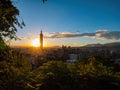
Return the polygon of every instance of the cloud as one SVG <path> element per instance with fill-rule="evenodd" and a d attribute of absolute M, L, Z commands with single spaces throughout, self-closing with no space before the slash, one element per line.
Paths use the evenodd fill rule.
<path fill-rule="evenodd" d="M 98 31 L 91 33 L 83 33 L 79 34 L 81 33 L 77 34 L 79 33 L 64 32 L 54 32 L 49 34 L 49 35 L 43 37 L 48 38 L 71 38 L 84 37 L 96 38 L 106 40 L 110 39 L 108 40 L 119 40 L 120 38 L 120 31 L 114 31 L 102 30 L 98 30 Z"/>

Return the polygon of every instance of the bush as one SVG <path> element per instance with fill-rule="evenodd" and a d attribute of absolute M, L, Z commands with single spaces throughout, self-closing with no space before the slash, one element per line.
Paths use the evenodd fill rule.
<path fill-rule="evenodd" d="M 24 81 L 26 78 L 28 74 L 26 73 L 30 72 L 31 68 L 31 65 L 28 60 L 27 57 L 25 57 L 22 53 L 18 52 L 15 52 L 7 46 L 6 47 L 4 50 L 0 51 L 0 56 L 1 54 L 0 61 L 0 89 L 3 90 L 15 90 L 26 88 L 26 85 Z"/>
<path fill-rule="evenodd" d="M 112 69 L 110 69 L 102 65 L 101 63 L 97 62 L 97 64 L 95 64 L 95 59 L 91 58 L 91 61 L 89 58 L 87 65 L 86 63 L 85 68 L 83 68 L 84 64 L 78 63 L 67 63 L 59 61 L 50 61 L 46 63 L 45 63 L 37 69 L 31 72 L 30 76 L 31 80 L 29 79 L 28 86 L 34 89 L 45 90 L 107 90 L 120 89 L 119 84 L 120 86 L 120 79 L 119 75 L 115 74 L 116 73 L 112 74 Z"/>

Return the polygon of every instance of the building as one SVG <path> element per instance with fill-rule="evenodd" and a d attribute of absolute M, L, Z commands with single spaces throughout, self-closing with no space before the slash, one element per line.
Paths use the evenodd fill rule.
<path fill-rule="evenodd" d="M 76 55 L 78 54 L 69 54 L 69 60 L 66 61 L 69 62 L 75 62 L 76 61 L 78 56 Z"/>
<path fill-rule="evenodd" d="M 41 29 L 40 36 L 40 48 L 42 51 L 43 47 L 43 34 Z"/>

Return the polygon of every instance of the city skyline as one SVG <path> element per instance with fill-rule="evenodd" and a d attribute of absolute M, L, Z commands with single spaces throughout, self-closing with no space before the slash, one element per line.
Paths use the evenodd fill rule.
<path fill-rule="evenodd" d="M 119 42 L 120 40 L 120 25 L 119 27 L 120 21 L 120 1 L 118 0 L 47 0 L 47 2 L 43 4 L 40 0 L 35 0 L 37 1 L 31 0 L 18 0 L 20 1 L 13 0 L 16 1 L 15 5 L 20 11 L 20 19 L 22 18 L 24 21 L 26 25 L 22 30 L 18 29 L 17 36 L 22 40 L 13 41 L 10 45 L 17 46 L 31 46 L 31 45 L 34 40 L 39 38 L 39 34 L 41 29 L 43 30 L 44 38 L 44 46 L 59 46 L 63 45 L 72 46 L 82 46 L 88 44 L 99 43 L 103 44 L 106 43 L 115 42 Z"/>

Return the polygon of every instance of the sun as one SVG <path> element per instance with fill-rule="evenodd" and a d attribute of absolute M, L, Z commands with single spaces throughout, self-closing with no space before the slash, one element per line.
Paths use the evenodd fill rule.
<path fill-rule="evenodd" d="M 32 41 L 32 46 L 37 47 L 39 47 L 40 46 L 39 39 L 37 38 Z"/>

